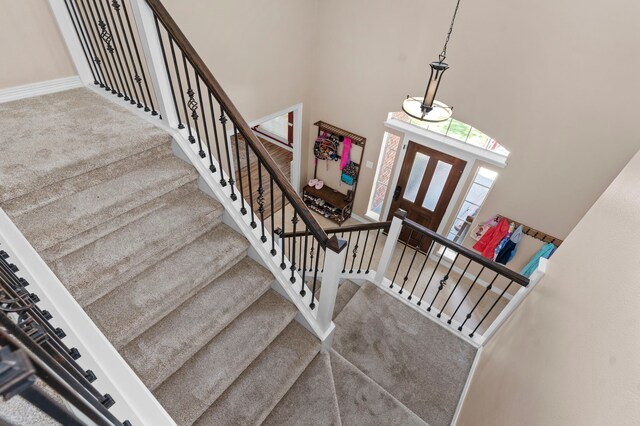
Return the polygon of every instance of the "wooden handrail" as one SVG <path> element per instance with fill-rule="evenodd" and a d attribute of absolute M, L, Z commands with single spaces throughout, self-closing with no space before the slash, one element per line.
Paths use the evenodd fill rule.
<path fill-rule="evenodd" d="M 324 230 L 327 235 L 342 233 L 346 233 L 364 231 L 377 230 L 381 229 L 384 230 L 388 230 L 391 224 L 391 220 L 387 222 L 380 222 L 366 223 L 336 227 L 325 229 Z M 276 231 L 280 236 L 282 238 L 287 238 L 304 236 L 306 234 L 302 231 L 298 231 L 294 234 L 293 232 L 289 232 L 282 234 L 281 229 L 277 229 Z"/>
<path fill-rule="evenodd" d="M 315 219 L 310 211 L 271 157 L 266 149 L 252 131 L 250 127 L 190 42 L 160 0 L 145 0 L 157 18 L 164 26 L 213 95 L 234 124 L 240 134 L 244 137 L 277 185 L 282 191 L 284 196 L 291 204 L 298 215 L 307 226 L 310 232 L 317 240 L 322 248 L 327 248 L 340 253 L 346 244 L 339 242 L 336 236 L 329 238 L 327 234 Z"/>
<path fill-rule="evenodd" d="M 406 217 L 406 212 L 400 210 L 394 215 L 402 220 L 404 225 L 413 230 L 431 238 L 440 244 L 462 255 L 486 268 L 495 272 L 525 287 L 529 285 L 530 279 L 500 264 L 486 258 L 468 248 L 456 243 L 425 227 L 411 220 Z"/>

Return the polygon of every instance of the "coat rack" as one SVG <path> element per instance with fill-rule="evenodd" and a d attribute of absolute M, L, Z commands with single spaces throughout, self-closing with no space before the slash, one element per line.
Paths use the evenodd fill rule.
<path fill-rule="evenodd" d="M 523 226 L 523 232 L 524 234 L 539 240 L 545 243 L 553 243 L 558 248 L 564 241 L 551 235 L 545 233 L 536 229 L 520 223 L 505 216 L 501 215 L 497 215 L 496 218 L 498 220 L 501 218 L 506 220 L 511 223 L 512 222 L 514 223 L 516 228 L 521 225 Z"/>
<path fill-rule="evenodd" d="M 340 225 L 351 216 L 356 191 L 359 178 L 364 150 L 366 142 L 366 138 L 322 121 L 314 123 L 318 128 L 318 138 L 324 132 L 332 137 L 343 138 L 350 138 L 352 145 L 360 147 L 360 155 L 356 158 L 351 158 L 351 161 L 355 167 L 356 175 L 353 179 L 353 183 L 350 190 L 344 194 L 330 187 L 326 184 L 320 189 L 307 185 L 303 190 L 303 200 L 308 207 Z M 318 178 L 318 161 L 316 158 L 314 169 L 314 178 Z M 341 158 L 340 153 L 333 158 Z"/>

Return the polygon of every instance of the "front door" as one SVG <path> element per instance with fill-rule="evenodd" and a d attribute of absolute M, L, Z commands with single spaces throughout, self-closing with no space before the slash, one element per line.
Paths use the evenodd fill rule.
<path fill-rule="evenodd" d="M 399 208 L 408 212 L 407 217 L 429 229 L 437 231 L 467 162 L 457 158 L 410 141 L 402 166 L 397 186 L 394 193 L 388 220 L 392 220 L 394 214 Z M 404 228 L 399 239 L 413 245 L 417 243 L 416 237 L 409 241 L 410 231 Z M 424 239 L 420 245 L 422 249 L 427 250 L 431 240 Z"/>

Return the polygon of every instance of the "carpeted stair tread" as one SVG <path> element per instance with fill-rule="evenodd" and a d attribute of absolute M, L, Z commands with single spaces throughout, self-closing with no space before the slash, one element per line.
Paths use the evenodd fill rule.
<path fill-rule="evenodd" d="M 85 306 L 103 296 L 123 283 L 127 282 L 150 266 L 194 240 L 220 223 L 223 210 L 221 205 L 198 190 L 196 184 L 189 184 L 177 189 L 184 195 L 174 202 L 106 235 L 99 239 L 65 256 L 50 263 L 50 267 L 67 287 L 81 305 Z"/>
<path fill-rule="evenodd" d="M 121 347 L 149 328 L 169 313 L 175 307 L 181 304 L 245 257 L 249 242 L 226 225 L 221 224 L 166 258 L 160 259 L 142 273 L 85 308 L 88 313 L 114 346 Z"/>
<path fill-rule="evenodd" d="M 2 207 L 9 216 L 14 218 L 47 205 L 60 199 L 108 181 L 119 175 L 138 167 L 150 158 L 155 159 L 172 153 L 171 145 L 165 143 L 134 154 L 122 159 L 98 168 L 89 171 L 80 175 L 54 182 L 36 191 L 12 199 L 2 203 Z"/>
<path fill-rule="evenodd" d="M 445 328 L 406 305 L 373 284 L 365 283 L 337 318 L 333 346 L 336 351 L 424 420 L 433 426 L 450 425 L 476 353 L 476 348 L 458 337 Z"/>
<path fill-rule="evenodd" d="M 341 422 L 329 353 L 319 353 L 310 364 L 283 398 L 269 415 L 263 424 L 265 426 L 295 426 L 299 425 L 314 426 L 340 426 Z"/>
<path fill-rule="evenodd" d="M 339 284 L 334 310 L 333 318 L 334 320 L 345 307 L 352 298 L 358 291 L 361 287 L 349 280 L 346 280 Z"/>
<path fill-rule="evenodd" d="M 88 245 L 136 221 L 181 202 L 187 193 L 196 193 L 195 183 L 190 182 L 180 187 L 175 189 L 165 194 L 98 225 L 84 232 L 77 234 L 70 238 L 46 249 L 41 251 L 40 254 L 47 263 L 51 264 L 55 261 Z"/>
<path fill-rule="evenodd" d="M 239 425 L 259 425 L 277 404 L 320 350 L 320 342 L 305 329 L 293 320 L 283 331 L 194 424 L 202 426 L 230 424 Z"/>
<path fill-rule="evenodd" d="M 158 157 L 150 156 L 140 161 L 136 168 L 115 176 L 110 180 L 57 200 L 42 207 L 14 218 L 14 222 L 23 232 L 37 251 L 41 251 L 111 219 L 154 199 L 197 178 L 197 172 L 191 166 L 175 157 L 170 150 L 166 150 Z"/>
<path fill-rule="evenodd" d="M 251 259 L 247 257 L 240 261 L 181 305 L 177 307 L 167 316 L 130 342 L 120 352 L 134 369 L 149 388 L 154 389 L 181 366 L 255 301 L 268 289 L 274 278 L 270 272 Z"/>
<path fill-rule="evenodd" d="M 273 290 L 269 290 L 241 314 L 194 356 L 189 359 L 180 369 L 155 390 L 155 395 L 178 425 L 190 425 L 204 413 L 207 409 L 270 344 L 295 317 L 297 309 Z"/>
<path fill-rule="evenodd" d="M 0 203 L 42 188 L 56 182 L 86 173 L 134 154 L 171 141 L 170 135 L 150 122 L 131 113 L 124 108 L 87 89 L 75 89 L 49 95 L 36 97 L 0 104 L 3 131 L 0 135 L 0 144 L 3 154 L 0 158 Z"/>
<path fill-rule="evenodd" d="M 424 421 L 366 375 L 335 351 L 331 350 L 330 355 L 335 387 L 342 424 L 352 426 L 365 426 L 369 425 L 390 426 L 400 425 L 407 426 L 413 425 L 418 426 L 429 426 Z"/>

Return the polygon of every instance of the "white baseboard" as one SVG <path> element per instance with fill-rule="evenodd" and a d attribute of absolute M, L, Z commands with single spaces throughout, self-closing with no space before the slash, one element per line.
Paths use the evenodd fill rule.
<path fill-rule="evenodd" d="M 4 89 L 0 89 L 0 103 L 4 103 L 17 100 L 54 93 L 76 88 L 83 87 L 83 84 L 78 76 L 67 77 L 19 86 L 12 87 Z"/>

